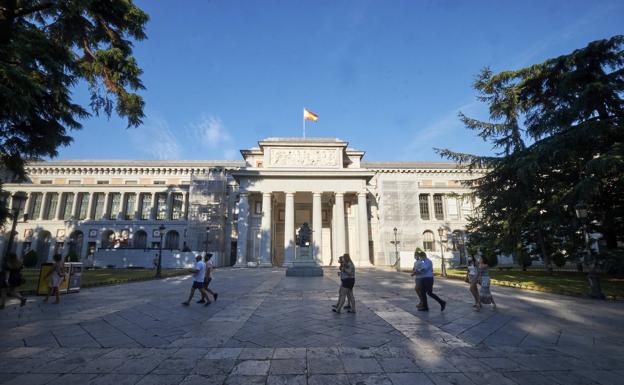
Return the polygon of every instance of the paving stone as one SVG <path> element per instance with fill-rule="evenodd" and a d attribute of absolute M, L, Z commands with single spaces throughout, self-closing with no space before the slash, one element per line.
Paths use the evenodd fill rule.
<path fill-rule="evenodd" d="M 463 374 L 472 380 L 475 384 L 482 385 L 516 385 L 516 382 L 513 381 L 513 372 L 509 372 L 509 378 L 500 373 L 489 371 L 484 372 L 467 372 Z"/>
<path fill-rule="evenodd" d="M 23 374 L 15 377 L 11 379 L 7 382 L 3 383 L 3 385 L 43 385 L 55 380 L 57 378 L 61 376 L 57 374 Z"/>
<path fill-rule="evenodd" d="M 300 358 L 306 359 L 306 350 L 305 346 L 300 348 L 275 348 L 273 358 L 276 359 Z"/>
<path fill-rule="evenodd" d="M 341 374 L 316 374 L 308 377 L 308 385 L 350 385 L 350 381 L 347 375 Z"/>
<path fill-rule="evenodd" d="M 342 358 L 343 364 L 345 368 L 346 373 L 380 373 L 384 371 L 378 363 L 376 359 L 372 358 Z"/>
<path fill-rule="evenodd" d="M 241 348 L 212 348 L 201 358 L 208 359 L 236 359 L 241 353 L 243 349 Z"/>
<path fill-rule="evenodd" d="M 97 376 L 93 374 L 65 374 L 61 376 L 54 378 L 52 381 L 47 383 L 47 385 L 82 385 L 89 384 L 91 380 Z"/>
<path fill-rule="evenodd" d="M 264 360 L 273 358 L 274 352 L 274 348 L 244 348 L 238 357 L 240 360 L 255 359 Z"/>
<path fill-rule="evenodd" d="M 307 370 L 306 360 L 302 358 L 297 359 L 275 359 L 271 361 L 270 368 L 270 374 L 305 374 Z"/>
<path fill-rule="evenodd" d="M 89 385 L 134 385 L 140 381 L 143 375 L 122 374 L 100 374 L 90 380 Z"/>
<path fill-rule="evenodd" d="M 198 359 L 190 359 L 170 358 L 164 360 L 158 364 L 158 366 L 154 369 L 152 373 L 157 374 L 186 374 L 190 373 L 197 363 Z"/>
<path fill-rule="evenodd" d="M 474 385 L 478 383 L 476 383 L 462 373 L 433 373 L 428 375 L 433 382 L 433 383 L 437 385 Z"/>
<path fill-rule="evenodd" d="M 236 364 L 232 370 L 232 375 L 249 376 L 264 376 L 268 375 L 270 364 L 270 360 L 244 360 L 246 361 L 241 361 L 237 364 Z"/>
<path fill-rule="evenodd" d="M 393 385 L 393 384 L 390 378 L 384 374 L 349 374 L 348 377 L 351 384 L 356 385 Z"/>
<path fill-rule="evenodd" d="M 274 375 L 272 374 L 268 376 L 266 385 L 307 385 L 306 375 Z"/>
<path fill-rule="evenodd" d="M 185 377 L 181 383 L 180 381 L 180 385 L 221 385 L 225 382 L 226 376 L 224 375 L 218 375 L 206 376 L 194 374 Z"/>
<path fill-rule="evenodd" d="M 342 373 L 346 373 L 342 360 L 337 357 L 331 357 L 327 358 L 316 358 L 312 359 L 308 358 L 307 363 L 308 373 L 313 374 L 323 374 Z"/>
<path fill-rule="evenodd" d="M 393 385 L 433 385 L 434 383 L 423 373 L 385 373 L 392 382 Z"/>
<path fill-rule="evenodd" d="M 223 385 L 265 385 L 267 380 L 267 376 L 258 376 L 236 375 L 232 375 L 227 377 Z"/>
<path fill-rule="evenodd" d="M 387 358 L 377 358 L 377 360 L 385 372 L 390 373 L 413 372 L 423 372 L 412 360 L 404 357 L 389 357 Z"/>
<path fill-rule="evenodd" d="M 231 359 L 199 359 L 192 371 L 192 373 L 206 376 L 219 375 L 227 375 L 230 373 L 236 362 L 235 360 Z"/>
<path fill-rule="evenodd" d="M 168 375 L 164 374 L 148 374 L 141 379 L 136 385 L 177 385 L 184 379 L 185 375 L 173 374 Z"/>

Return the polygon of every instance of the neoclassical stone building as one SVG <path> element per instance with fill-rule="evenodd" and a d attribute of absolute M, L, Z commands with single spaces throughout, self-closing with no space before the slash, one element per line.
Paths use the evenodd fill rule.
<path fill-rule="evenodd" d="M 257 147 L 241 151 L 242 161 L 54 161 L 29 163 L 26 169 L 28 180 L 19 182 L 4 180 L 5 202 L 10 205 L 10 195 L 20 190 L 29 196 L 18 221 L 13 249 L 19 256 L 34 248 L 41 261 L 49 260 L 55 253 L 66 254 L 73 250 L 85 261 L 105 264 L 106 251 L 114 250 L 120 255 L 152 254 L 160 246 L 170 253 L 185 250 L 214 252 L 218 266 L 287 266 L 295 259 L 297 230 L 306 222 L 311 229 L 311 251 L 314 259 L 321 265 L 335 264 L 339 255 L 349 252 L 358 266 L 395 265 L 399 252 L 412 253 L 417 246 L 426 249 L 435 260 L 443 250 L 447 259 L 459 264 L 463 256 L 464 227 L 475 206 L 467 190 L 460 181 L 475 177 L 454 163 L 425 163 L 363 162 L 364 152 L 350 148 L 347 142 L 338 139 L 269 138 L 258 142 Z M 11 225 L 6 223 L 1 241 L 4 250 Z M 441 227 L 446 231 L 441 239 L 438 232 Z"/>

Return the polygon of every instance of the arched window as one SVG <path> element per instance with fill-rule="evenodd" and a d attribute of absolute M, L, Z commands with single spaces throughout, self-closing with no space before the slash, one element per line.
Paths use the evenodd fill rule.
<path fill-rule="evenodd" d="M 423 247 L 424 251 L 435 251 L 435 242 L 434 235 L 432 231 L 426 230 L 423 234 Z"/>
<path fill-rule="evenodd" d="M 466 263 L 465 239 L 465 235 L 463 231 L 459 230 L 452 231 L 452 251 L 459 252 L 460 266 Z"/>
<path fill-rule="evenodd" d="M 69 238 L 69 251 L 75 253 L 80 259 L 82 256 L 82 249 L 84 238 L 83 232 L 79 230 L 75 230 L 77 231 L 72 232 Z"/>
<path fill-rule="evenodd" d="M 115 238 L 116 240 L 115 232 L 111 230 L 106 230 L 108 231 L 103 232 L 101 242 L 101 248 L 113 248 L 115 245 Z"/>
<path fill-rule="evenodd" d="M 147 233 L 143 230 L 138 230 L 134 235 L 134 247 L 137 248 L 146 248 L 147 246 Z"/>
<path fill-rule="evenodd" d="M 179 249 L 179 235 L 177 231 L 173 230 L 171 230 L 166 234 L 165 243 L 165 249 Z"/>

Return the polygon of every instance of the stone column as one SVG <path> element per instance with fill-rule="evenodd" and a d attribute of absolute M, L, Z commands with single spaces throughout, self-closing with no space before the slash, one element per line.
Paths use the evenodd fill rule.
<path fill-rule="evenodd" d="M 63 204 L 63 194 L 65 193 L 59 192 L 58 194 L 56 211 L 54 217 L 55 220 L 61 220 L 62 210 L 61 210 L 64 205 Z"/>
<path fill-rule="evenodd" d="M 75 191 L 73 193 L 73 197 L 72 207 L 70 215 L 70 218 L 74 220 L 78 220 L 79 219 L 79 215 L 77 212 L 78 208 L 79 192 Z"/>
<path fill-rule="evenodd" d="M 264 267 L 271 267 L 272 265 L 271 257 L 272 245 L 271 229 L 272 223 L 272 196 L 271 192 L 263 193 L 262 208 L 261 235 L 260 265 Z"/>
<path fill-rule="evenodd" d="M 318 265 L 322 264 L 322 208 L 321 192 L 313 192 L 312 222 L 312 255 L 314 260 Z"/>
<path fill-rule="evenodd" d="M 116 213 L 111 213 L 111 216 L 115 216 L 117 220 L 125 220 L 125 201 L 126 193 L 121 191 L 120 196 L 119 211 Z"/>
<path fill-rule="evenodd" d="M 360 254 L 358 259 L 359 261 L 359 266 L 370 266 L 369 251 L 369 242 L 368 219 L 367 201 L 366 196 L 366 192 L 358 192 L 358 221 L 359 243 Z"/>
<path fill-rule="evenodd" d="M 248 192 L 240 192 L 240 198 L 238 206 L 239 208 L 237 228 L 238 232 L 237 249 L 237 257 L 236 266 L 240 267 L 244 267 L 247 261 L 247 242 L 249 222 L 249 211 Z"/>
<path fill-rule="evenodd" d="M 173 202 L 173 195 L 172 191 L 168 191 L 170 192 L 167 192 L 166 206 L 166 214 L 165 216 L 166 220 L 172 220 Z"/>
<path fill-rule="evenodd" d="M 183 214 L 183 218 L 184 220 L 188 220 L 189 206 L 190 194 L 187 190 L 187 192 L 184 192 L 184 203 L 183 210 L 184 210 Z"/>
<path fill-rule="evenodd" d="M 154 220 L 157 218 L 157 194 L 156 192 L 152 192 L 151 195 L 151 199 L 152 207 L 150 208 L 150 212 L 149 219 Z"/>
<path fill-rule="evenodd" d="M 37 218 L 38 220 L 42 220 L 44 219 L 44 215 L 46 211 L 47 205 L 48 192 L 43 192 L 42 195 L 42 200 L 39 213 L 38 214 Z"/>
<path fill-rule="evenodd" d="M 338 256 L 342 255 L 346 252 L 345 237 L 345 214 L 344 197 L 344 193 L 335 192 L 336 206 L 336 238 L 337 252 Z"/>
<path fill-rule="evenodd" d="M 284 257 L 283 266 L 289 266 L 294 260 L 295 247 L 295 243 L 294 202 L 294 192 L 285 192 L 285 206 L 284 241 Z"/>
<path fill-rule="evenodd" d="M 87 210 L 86 219 L 89 220 L 93 220 L 94 212 L 95 211 L 93 205 L 93 204 L 95 193 L 91 192 L 88 192 L 89 196 Z"/>
<path fill-rule="evenodd" d="M 112 200 L 111 202 L 112 197 L 110 193 L 105 191 L 104 196 L 104 208 L 103 213 L 102 215 L 104 219 L 108 220 L 113 219 L 113 213 L 111 213 L 112 207 Z M 98 219 L 102 219 L 100 218 L 95 218 Z"/>
<path fill-rule="evenodd" d="M 27 194 L 27 198 L 24 204 L 24 209 L 23 213 L 26 215 L 28 215 L 30 211 L 30 207 L 32 203 L 32 192 L 28 192 Z M 27 218 L 30 219 L 34 219 L 32 218 Z M 20 255 L 22 254 L 17 254 Z"/>
<path fill-rule="evenodd" d="M 133 216 L 134 221 L 139 220 L 140 220 L 140 211 L 142 207 L 142 193 L 138 191 L 135 194 L 135 208 Z"/>

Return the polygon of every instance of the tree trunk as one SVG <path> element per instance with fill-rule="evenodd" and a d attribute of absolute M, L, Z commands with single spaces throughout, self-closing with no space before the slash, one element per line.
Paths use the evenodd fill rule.
<path fill-rule="evenodd" d="M 538 231 L 538 240 L 542 254 L 544 264 L 546 268 L 549 273 L 552 273 L 553 271 L 550 254 L 547 249 L 544 238 L 541 228 Z"/>

